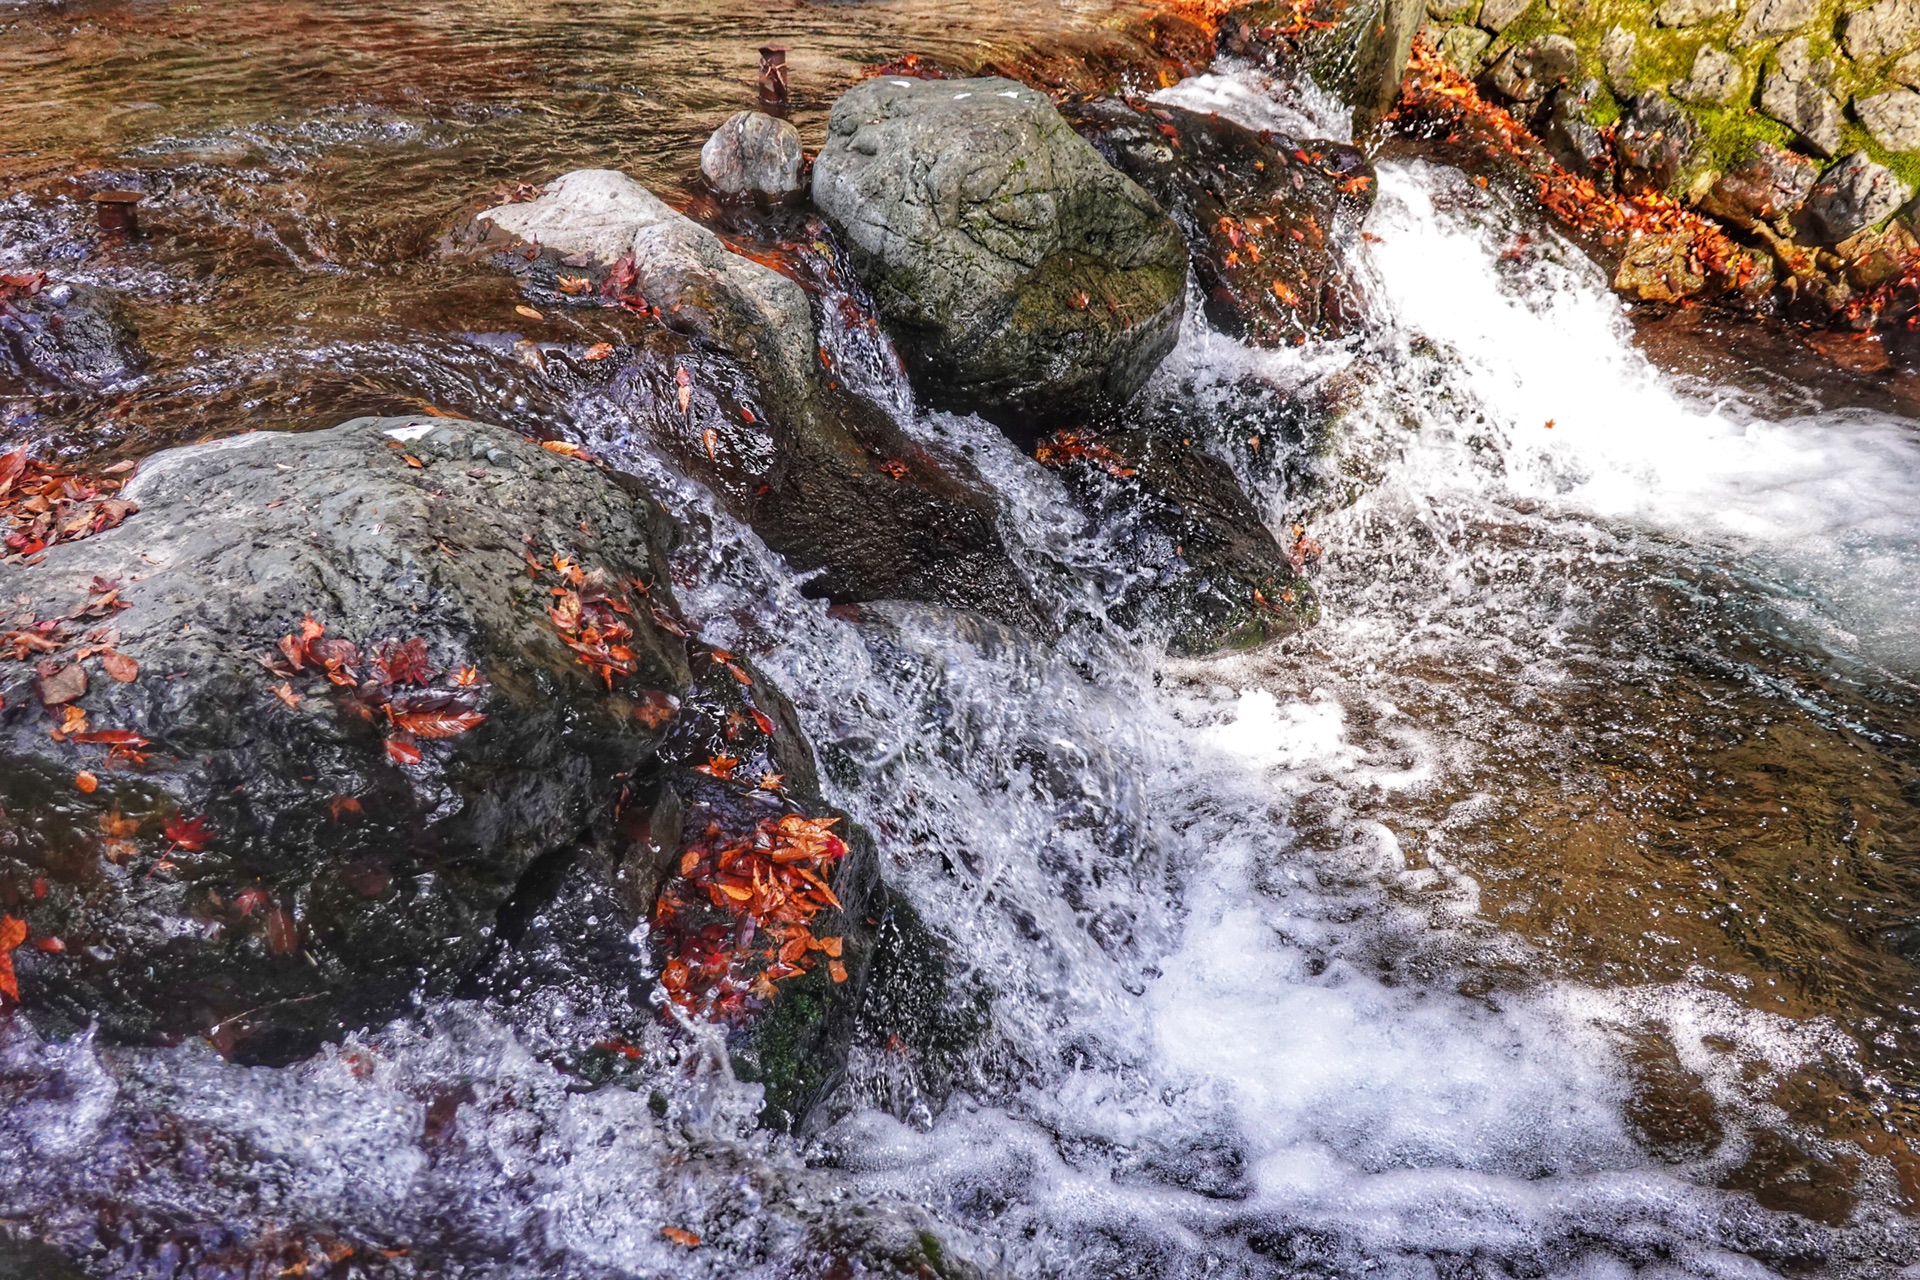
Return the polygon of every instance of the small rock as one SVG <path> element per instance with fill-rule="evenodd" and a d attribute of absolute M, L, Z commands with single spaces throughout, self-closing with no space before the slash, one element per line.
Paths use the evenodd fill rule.
<path fill-rule="evenodd" d="M 1573 172 L 1589 176 L 1603 168 L 1608 152 L 1606 140 L 1591 120 L 1592 103 L 1601 91 L 1597 81 L 1589 80 L 1577 87 L 1566 85 L 1555 93 L 1540 135 L 1543 143 L 1559 162 Z"/>
<path fill-rule="evenodd" d="M 1697 50 L 1688 79 L 1673 87 L 1674 95 L 1685 101 L 1701 106 L 1729 106 L 1742 96 L 1744 76 L 1741 62 L 1720 48 L 1706 43 Z"/>
<path fill-rule="evenodd" d="M 1578 68 L 1578 49 L 1565 35 L 1549 34 L 1537 37 L 1507 52 L 1495 65 L 1488 78 L 1494 87 L 1509 98 L 1522 102 L 1538 100 L 1571 77 Z"/>
<path fill-rule="evenodd" d="M 1866 97 L 1857 97 L 1853 103 L 1854 113 L 1878 143 L 1888 151 L 1902 152 L 1920 149 L 1920 94 L 1908 89 L 1898 89 Z"/>
<path fill-rule="evenodd" d="M 1480 0 L 1426 0 L 1426 11 L 1436 22 L 1449 23 L 1470 22 Z"/>
<path fill-rule="evenodd" d="M 1894 214 L 1912 194 L 1911 189 L 1887 168 L 1870 161 L 1864 153 L 1855 152 L 1831 168 L 1814 184 L 1805 208 L 1812 227 L 1824 243 L 1836 244 Z"/>
<path fill-rule="evenodd" d="M 1833 83 L 1835 72 L 1831 59 L 1814 59 L 1806 37 L 1796 37 L 1778 48 L 1774 66 L 1763 81 L 1760 106 L 1766 114 L 1795 130 L 1809 145 L 1823 156 L 1833 156 L 1841 144 L 1841 105 L 1828 87 Z"/>
<path fill-rule="evenodd" d="M 1747 228 L 1794 215 L 1802 207 L 1819 174 L 1816 163 L 1787 149 L 1763 141 L 1756 143 L 1752 154 L 1720 176 L 1701 203 L 1704 212 Z"/>
<path fill-rule="evenodd" d="M 1668 191 L 1682 175 L 1693 156 L 1699 137 L 1698 129 L 1678 105 L 1662 94 L 1649 92 L 1638 97 L 1620 123 L 1615 138 L 1615 151 L 1620 163 L 1620 183 L 1628 192 Z"/>
<path fill-rule="evenodd" d="M 1879 0 L 1875 4 L 1847 15 L 1842 22 L 1843 43 L 1848 54 L 1858 60 L 1875 60 L 1904 52 L 1920 41 L 1920 0 Z"/>
<path fill-rule="evenodd" d="M 701 174 L 709 186 L 719 195 L 733 197 L 760 196 L 779 201 L 796 194 L 801 190 L 802 150 L 800 136 L 792 124 L 761 112 L 741 111 L 731 117 L 715 131 L 701 150 Z"/>
<path fill-rule="evenodd" d="M 1861 232 L 1836 246 L 1835 251 L 1846 263 L 1846 273 L 1849 284 L 1858 289 L 1871 290 L 1899 275 L 1920 249 L 1920 242 L 1900 219 L 1895 219 L 1882 230 Z"/>
<path fill-rule="evenodd" d="M 1654 11 L 1654 21 L 1662 27 L 1690 27 L 1737 12 L 1738 0 L 1663 0 Z"/>
<path fill-rule="evenodd" d="M 1638 92 L 1637 73 L 1637 39 L 1632 33 L 1616 25 L 1606 33 L 1599 46 L 1599 54 L 1609 87 L 1619 97 L 1630 97 Z"/>
<path fill-rule="evenodd" d="M 1888 70 L 1888 74 L 1895 82 L 1915 88 L 1920 88 L 1920 50 L 1903 56 L 1892 63 Z"/>
<path fill-rule="evenodd" d="M 1479 71 L 1483 57 L 1493 38 L 1485 31 L 1473 26 L 1454 26 L 1443 32 L 1438 42 L 1438 51 L 1443 59 L 1463 75 L 1472 76 Z"/>
<path fill-rule="evenodd" d="M 1689 232 L 1677 231 L 1634 236 L 1612 283 L 1615 290 L 1644 301 L 1673 302 L 1696 295 L 1704 289 L 1707 280 L 1692 263 L 1693 238 Z"/>
<path fill-rule="evenodd" d="M 1735 45 L 1745 45 L 1797 31 L 1814 21 L 1819 16 L 1819 0 L 1755 0 L 1732 39 Z"/>
<path fill-rule="evenodd" d="M 1533 0 L 1486 0 L 1480 10 L 1478 25 L 1495 34 L 1502 32 L 1531 7 Z"/>

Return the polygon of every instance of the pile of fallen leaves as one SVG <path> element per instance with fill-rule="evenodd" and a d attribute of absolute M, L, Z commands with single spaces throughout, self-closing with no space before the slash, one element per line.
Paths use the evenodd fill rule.
<path fill-rule="evenodd" d="M 327 636 L 325 625 L 308 616 L 297 633 L 283 637 L 278 646 L 278 657 L 261 662 L 284 680 L 273 692 L 290 709 L 298 708 L 304 696 L 292 684 L 296 678 L 342 690 L 345 704 L 368 720 L 384 719 L 392 731 L 385 742 L 386 753 L 396 764 L 409 765 L 421 762 L 420 740 L 442 740 L 465 734 L 487 718 L 476 709 L 488 685 L 470 665 L 449 671 L 433 665 L 424 639 L 387 639 L 363 648 L 346 639 Z"/>
<path fill-rule="evenodd" d="M 16 300 L 34 296 L 44 287 L 47 281 L 46 274 L 39 272 L 23 274 L 0 274 L 0 308 Z"/>
<path fill-rule="evenodd" d="M 823 957 L 833 983 L 846 981 L 841 936 L 815 937 L 810 924 L 821 911 L 842 906 L 826 881 L 848 847 L 831 829 L 840 820 L 791 814 L 760 821 L 748 835 L 729 834 L 715 821 L 684 851 L 679 878 L 663 891 L 655 907 L 654 926 L 671 956 L 662 973 L 662 983 L 673 1003 L 699 1016 L 726 1019 L 741 1017 L 775 996 L 775 983 L 814 971 Z M 733 762 L 727 761 L 708 769 L 723 777 Z"/>
<path fill-rule="evenodd" d="M 96 661 L 109 678 L 119 683 L 132 683 L 142 670 L 137 660 L 118 651 L 119 633 L 108 621 L 114 613 L 125 608 L 117 584 L 94 578 L 86 601 L 68 613 L 41 619 L 31 604 L 0 633 L 0 660 L 35 663 L 34 694 L 56 721 L 51 733 L 55 740 L 110 745 L 113 759 L 145 760 L 138 752 L 147 740 L 129 731 L 92 730 L 85 710 L 75 705 L 91 687 L 86 663 Z"/>
<path fill-rule="evenodd" d="M 1660 238 L 1684 245 L 1687 260 L 1699 275 L 1713 279 L 1726 288 L 1740 289 L 1753 277 L 1755 257 L 1731 240 L 1719 225 L 1666 194 L 1654 193 L 1627 195 L 1608 192 L 1550 160 L 1531 133 L 1506 110 L 1483 99 L 1473 83 L 1445 61 L 1431 44 L 1421 39 L 1414 44 L 1399 100 L 1390 118 L 1404 123 L 1419 122 L 1450 129 L 1450 141 L 1469 137 L 1502 150 L 1537 183 L 1539 201 L 1553 217 L 1573 233 L 1609 249 L 1624 250 L 1633 241 Z"/>
<path fill-rule="evenodd" d="M 29 458 L 26 447 L 0 456 L 0 529 L 4 529 L 5 554 L 0 560 L 29 563 L 53 544 L 79 540 L 117 526 L 138 509 L 136 504 L 111 496 L 121 488 L 121 480 L 109 477 L 93 478 Z"/>
<path fill-rule="evenodd" d="M 1043 465 L 1058 468 L 1077 462 L 1089 462 L 1116 478 L 1127 478 L 1137 475 L 1137 470 L 1127 465 L 1126 459 L 1107 446 L 1074 431 L 1064 430 L 1056 432 L 1036 446 L 1033 457 Z"/>

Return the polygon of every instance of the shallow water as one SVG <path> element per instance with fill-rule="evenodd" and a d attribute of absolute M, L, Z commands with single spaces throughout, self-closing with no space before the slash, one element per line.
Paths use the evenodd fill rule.
<path fill-rule="evenodd" d="M 1279 527 L 1305 515 L 1325 548 L 1320 627 L 1256 656 L 1170 662 L 1101 624 L 1103 585 L 1126 571 L 1052 476 L 978 421 L 922 416 L 912 430 L 971 459 L 1001 495 L 1009 543 L 1067 634 L 1049 647 L 934 609 L 879 609 L 858 627 L 801 595 L 801 582 L 650 447 L 627 405 L 549 378 L 522 357 L 510 283 L 433 257 L 440 227 L 494 185 L 605 163 L 682 193 L 707 129 L 751 97 L 751 48 L 771 37 L 792 45 L 803 128 L 861 64 L 910 50 L 957 58 L 1107 27 L 1116 9 L 916 4 L 683 9 L 657 5 L 76 5 L 1 11 L 0 268 L 45 267 L 127 290 L 155 367 L 101 397 L 0 391 L 8 436 L 93 452 L 431 404 L 579 439 L 670 495 L 693 529 L 675 576 L 709 640 L 755 655 L 800 707 L 838 802 L 876 833 L 889 875 L 950 942 L 962 988 L 991 992 L 979 1038 L 947 1059 L 864 1053 L 828 1126 L 799 1147 L 752 1130 L 756 1091 L 733 1082 L 699 1029 L 656 1026 L 623 1087 L 590 1088 L 556 1064 L 596 1039 L 624 993 L 577 989 L 529 1007 L 444 1003 L 287 1070 L 234 1067 L 200 1044 L 157 1052 L 42 1041 L 18 1018 L 0 1033 L 0 1214 L 120 1275 L 211 1274 L 275 1240 L 373 1276 L 835 1275 L 832 1233 L 919 1204 L 956 1249 L 1016 1276 L 1893 1276 L 1920 1262 L 1920 968 L 1920 431 L 1894 387 L 1741 331 L 1692 373 L 1663 370 L 1590 264 L 1453 172 L 1393 160 L 1364 240 L 1371 322 L 1348 341 L 1257 354 L 1191 323 L 1149 397 L 1210 402 L 1247 385 L 1338 406 L 1328 445 L 1278 471 L 1219 439 Z M 1265 124 L 1339 132 L 1324 100 L 1226 68 L 1170 95 Z M 147 240 L 102 248 L 85 226 L 73 179 L 151 190 Z M 578 311 L 529 336 L 590 342 L 606 319 Z M 662 1225 L 698 1231 L 692 1253 L 660 1236 Z"/>

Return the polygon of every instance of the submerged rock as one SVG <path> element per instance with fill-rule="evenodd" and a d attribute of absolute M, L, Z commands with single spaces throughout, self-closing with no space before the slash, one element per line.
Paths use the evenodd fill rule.
<path fill-rule="evenodd" d="M 1186 235 L 1209 321 L 1226 333 L 1260 345 L 1283 345 L 1335 330 L 1360 310 L 1335 234 L 1343 219 L 1358 220 L 1375 197 L 1374 176 L 1363 154 L 1349 145 L 1319 141 L 1304 143 L 1250 129 L 1218 116 L 1158 105 L 1142 110 L 1115 99 L 1101 99 L 1068 108 L 1069 118 L 1099 152 L 1170 211 Z"/>
<path fill-rule="evenodd" d="M 878 78 L 855 87 L 834 104 L 812 178 L 813 201 L 839 228 L 891 334 L 925 394 L 943 406 L 975 410 L 1007 421 L 1080 416 L 1123 403 L 1139 389 L 1177 339 L 1186 283 L 1186 254 L 1178 229 L 1150 198 L 1078 137 L 1044 96 L 1013 82 L 993 78 L 935 81 Z"/>
<path fill-rule="evenodd" d="M 40 636 L 0 678 L 0 788 L 7 817 L 0 894 L 49 948 L 22 954 L 26 1004 L 140 1041 L 201 1033 L 248 1059 L 298 1057 L 326 1035 L 398 1012 L 421 986 L 453 976 L 484 950 L 497 913 L 539 858 L 592 835 L 620 782 L 656 754 L 666 726 L 641 713 L 684 695 L 690 679 L 684 642 L 674 632 L 660 555 L 669 530 L 656 505 L 596 470 L 494 426 L 434 419 L 360 419 L 320 434 L 255 433 L 153 456 L 129 489 L 143 509 L 115 530 L 51 548 L 38 565 L 0 567 L 13 628 Z M 548 588 L 631 600 L 603 676 L 584 664 L 550 609 L 578 608 Z M 639 899 L 658 872 L 633 869 Z M 585 575 L 570 587 L 557 562 Z"/>
<path fill-rule="evenodd" d="M 118 300 L 108 291 L 91 286 L 51 281 L 37 275 L 0 277 L 0 377 L 43 379 L 68 388 L 93 389 L 123 381 L 137 374 L 147 358 Z"/>
<path fill-rule="evenodd" d="M 486 211 L 478 222 L 495 230 L 481 248 L 530 241 L 545 253 L 507 252 L 504 264 L 550 281 L 571 272 L 599 281 L 599 295 L 643 306 L 705 347 L 673 362 L 625 369 L 606 361 L 612 391 L 658 423 L 661 444 L 797 569 L 821 571 L 807 589 L 837 602 L 902 598 L 965 604 L 1010 620 L 1033 621 L 1033 607 L 998 534 L 992 496 L 964 464 L 932 455 L 908 436 L 890 414 L 849 390 L 831 368 L 808 291 L 789 276 L 729 249 L 717 235 L 667 206 L 634 181 L 612 171 L 579 171 L 556 180 L 539 199 Z"/>
<path fill-rule="evenodd" d="M 744 111 L 734 114 L 716 130 L 701 150 L 701 173 L 710 188 L 724 197 L 761 197 L 778 201 L 800 193 L 803 157 L 800 136 L 792 124 L 760 112 Z"/>
<path fill-rule="evenodd" d="M 1093 517 L 1115 531 L 1125 561 L 1138 571 L 1110 609 L 1117 622 L 1163 633 L 1173 653 L 1190 655 L 1257 646 L 1301 630 L 1317 618 L 1317 605 L 1310 586 L 1258 516 L 1227 465 L 1183 440 L 1157 432 L 1124 430 L 1100 434 L 1059 432 L 1036 449 L 1035 459 L 1059 473 Z"/>

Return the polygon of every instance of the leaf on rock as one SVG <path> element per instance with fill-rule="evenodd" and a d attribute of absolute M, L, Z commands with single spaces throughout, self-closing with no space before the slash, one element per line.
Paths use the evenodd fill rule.
<path fill-rule="evenodd" d="M 392 738 L 385 741 L 385 749 L 388 756 L 395 764 L 412 765 L 422 762 L 422 754 L 417 745 L 404 739 Z"/>
<path fill-rule="evenodd" d="M 85 794 L 92 794 L 98 789 L 99 783 L 98 777 L 90 771 L 82 771 L 75 776 L 75 784 L 80 791 Z"/>
<path fill-rule="evenodd" d="M 677 1227 L 667 1226 L 661 1228 L 661 1234 L 670 1241 L 690 1249 L 699 1247 L 703 1239 L 697 1234 Z"/>
<path fill-rule="evenodd" d="M 206 817 L 187 818 L 183 815 L 177 815 L 168 822 L 163 831 L 164 836 L 174 848 L 186 852 L 197 852 L 203 850 L 214 835 L 208 827 Z"/>
<path fill-rule="evenodd" d="M 101 654 L 102 663 L 109 676 L 118 683 L 132 683 L 139 676 L 140 668 L 138 661 L 109 648 Z"/>
<path fill-rule="evenodd" d="M 42 672 L 38 681 L 38 692 L 41 702 L 50 707 L 70 703 L 85 695 L 88 688 L 88 679 L 82 666 L 78 662 L 55 668 L 49 672 Z"/>

